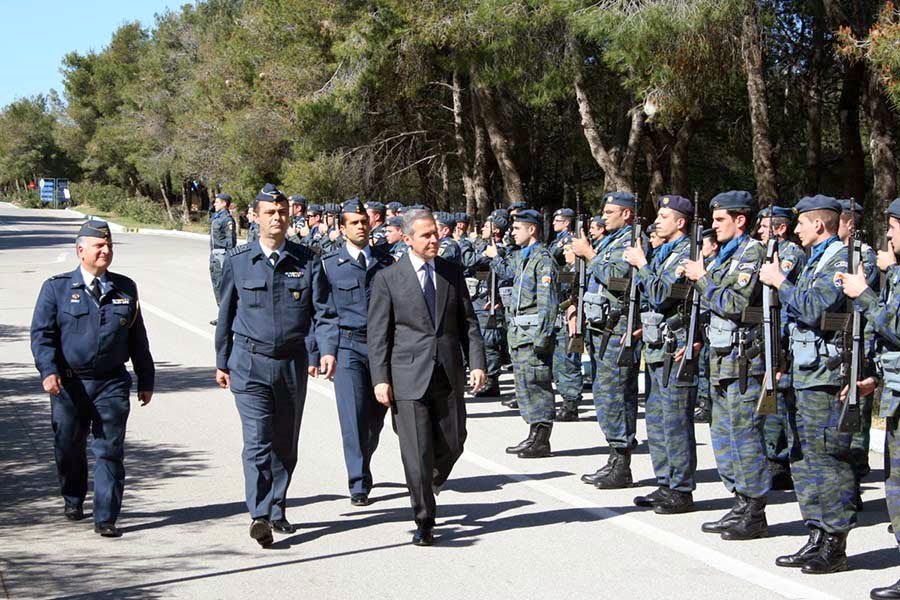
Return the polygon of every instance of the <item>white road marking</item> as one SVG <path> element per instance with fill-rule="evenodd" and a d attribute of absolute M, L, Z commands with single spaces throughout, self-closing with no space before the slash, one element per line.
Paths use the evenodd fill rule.
<path fill-rule="evenodd" d="M 461 459 L 485 471 L 506 477 L 574 508 L 593 514 L 614 526 L 646 539 L 689 558 L 700 561 L 713 568 L 730 576 L 740 579 L 785 598 L 796 600 L 838 600 L 838 597 L 827 594 L 819 590 L 742 561 L 716 550 L 640 520 L 631 516 L 600 505 L 595 502 L 560 489 L 546 482 L 534 479 L 527 474 L 512 472 L 511 468 L 486 458 L 467 449 Z M 214 340 L 213 333 L 195 326 L 157 307 L 141 301 L 141 306 L 147 311 L 185 330 L 190 331 L 210 341 Z M 330 386 L 311 378 L 307 385 L 324 394 L 332 394 L 334 390 Z"/>

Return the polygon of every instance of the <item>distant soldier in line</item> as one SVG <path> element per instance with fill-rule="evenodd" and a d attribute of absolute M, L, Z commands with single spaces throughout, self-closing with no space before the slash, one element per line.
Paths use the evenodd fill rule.
<path fill-rule="evenodd" d="M 400 216 L 389 217 L 386 223 L 385 230 L 385 238 L 387 242 L 387 250 L 396 262 L 408 251 L 408 246 L 403 240 L 403 218 Z"/>
<path fill-rule="evenodd" d="M 706 336 L 706 326 L 709 321 L 709 310 L 701 304 L 700 318 L 701 324 L 700 330 L 703 342 L 700 352 L 698 364 L 698 384 L 697 405 L 694 416 L 694 423 L 709 423 L 712 403 L 711 398 L 711 389 L 709 375 L 709 345 Z M 707 270 L 717 257 L 720 247 L 716 237 L 715 229 L 707 228 L 702 231 L 703 243 L 701 251 L 704 265 Z"/>
<path fill-rule="evenodd" d="M 256 242 L 259 237 L 259 227 L 256 214 L 253 210 L 252 205 L 247 207 L 246 216 L 248 221 L 247 242 L 249 244 Z"/>
<path fill-rule="evenodd" d="M 848 250 L 837 235 L 841 210 L 840 203 L 834 198 L 818 195 L 802 198 L 793 209 L 798 216 L 796 231 L 804 248 L 811 252 L 806 266 L 795 284 L 788 281 L 778 264 L 764 263 L 760 273 L 762 281 L 776 289 L 789 319 L 792 376 L 796 399 L 796 422 L 801 448 L 800 454 L 792 457 L 791 470 L 802 517 L 810 532 L 808 541 L 797 552 L 776 558 L 777 566 L 800 568 L 807 574 L 825 574 L 847 569 L 846 541 L 849 530 L 855 526 L 857 517 L 853 499 L 855 480 L 850 452 L 851 434 L 839 432 L 836 426 L 841 408 L 839 399 L 842 383 L 841 369 L 827 366 L 837 354 L 842 332 L 822 330 L 822 315 L 842 312 L 846 303 L 838 274 L 847 271 Z"/>
<path fill-rule="evenodd" d="M 622 302 L 626 287 L 614 290 L 609 287 L 613 280 L 627 278 L 630 268 L 623 258 L 624 249 L 630 245 L 635 212 L 635 196 L 629 192 L 616 192 L 605 195 L 603 213 L 608 234 L 595 252 L 589 240 L 578 238 L 572 240 L 573 253 L 588 259 L 588 291 L 600 317 L 590 324 L 596 352 L 597 376 L 593 383 L 593 394 L 597 420 L 609 447 L 608 462 L 593 473 L 582 475 L 582 481 L 602 489 L 617 489 L 630 487 L 633 482 L 630 468 L 632 452 L 637 445 L 636 432 L 638 401 L 638 372 L 640 344 L 635 344 L 632 366 L 619 366 L 617 362 L 626 328 L 627 302 Z M 597 341 L 604 337 L 609 338 L 605 349 Z"/>
<path fill-rule="evenodd" d="M 503 362 L 506 331 L 506 316 L 498 288 L 512 285 L 512 280 L 506 279 L 495 273 L 497 288 L 494 292 L 495 307 L 493 322 L 491 318 L 491 280 L 489 276 L 483 280 L 474 279 L 474 295 L 470 292 L 476 317 L 477 317 L 484 341 L 486 362 L 486 383 L 484 388 L 474 395 L 478 397 L 500 397 L 499 379 Z M 491 268 L 491 259 L 485 252 L 488 245 L 495 245 L 500 256 L 505 256 L 502 240 L 508 224 L 505 218 L 500 214 L 489 217 L 482 229 L 480 250 L 476 255 L 476 266 Z"/>
<path fill-rule="evenodd" d="M 468 235 L 469 217 L 465 212 L 459 212 L 454 215 L 456 223 L 453 237 L 460 249 L 460 261 L 463 266 L 467 276 L 474 276 L 475 264 L 477 259 L 475 255 L 475 251 L 474 246 Z"/>
<path fill-rule="evenodd" d="M 338 248 L 342 243 L 338 240 L 340 233 L 337 222 L 341 209 L 339 205 L 335 203 L 326 203 L 324 206 L 325 227 L 326 231 L 319 243 L 321 249 L 323 253 L 328 253 Z"/>
<path fill-rule="evenodd" d="M 607 234 L 606 229 L 606 224 L 605 220 L 602 215 L 596 215 L 590 220 L 589 233 L 594 249 L 596 250 L 600 243 Z"/>
<path fill-rule="evenodd" d="M 765 447 L 772 479 L 772 489 L 783 490 L 793 489 L 793 482 L 790 475 L 790 454 L 799 452 L 800 448 L 796 433 L 796 425 L 790 422 L 789 407 L 795 403 L 789 368 L 781 377 L 777 385 L 777 414 L 766 416 L 764 424 Z M 795 282 L 805 266 L 807 258 L 802 248 L 790 240 L 789 228 L 793 217 L 793 210 L 775 206 L 771 210 L 767 207 L 760 211 L 758 233 L 763 244 L 767 244 L 771 235 L 776 237 L 781 270 L 790 282 Z M 788 331 L 786 310 L 782 306 L 780 319 L 782 334 L 782 348 L 788 348 Z"/>
<path fill-rule="evenodd" d="M 461 251 L 459 246 L 452 236 L 452 233 L 455 226 L 455 217 L 449 213 L 443 212 L 434 212 L 434 216 L 437 226 L 439 241 L 439 245 L 438 256 L 455 263 L 461 265 Z"/>
<path fill-rule="evenodd" d="M 214 200 L 214 212 L 211 216 L 210 223 L 210 275 L 215 299 L 218 307 L 220 300 L 220 289 L 222 274 L 222 267 L 226 252 L 236 246 L 236 235 L 234 218 L 228 209 L 232 199 L 228 194 L 218 193 Z M 217 320 L 213 319 L 209 323 L 216 326 Z"/>
<path fill-rule="evenodd" d="M 695 474 L 697 462 L 693 419 L 694 389 L 677 385 L 677 366 L 684 354 L 689 319 L 683 298 L 673 297 L 673 285 L 684 280 L 682 262 L 690 258 L 689 226 L 694 216 L 694 206 L 688 199 L 675 195 L 659 197 L 657 204 L 656 235 L 662 242 L 649 263 L 640 244 L 626 248 L 623 257 L 629 264 L 638 269 L 635 276 L 648 309 L 641 313 L 641 325 L 644 359 L 650 380 L 646 395 L 645 414 L 648 444 L 658 487 L 654 492 L 634 499 L 635 505 L 651 507 L 657 514 L 679 514 L 694 510 L 692 493 L 696 487 Z"/>
<path fill-rule="evenodd" d="M 684 261 L 685 276 L 694 283 L 709 311 L 708 338 L 713 411 L 710 430 L 715 458 L 720 477 L 727 490 L 734 495 L 733 508 L 717 521 L 704 523 L 701 528 L 703 532 L 720 534 L 724 540 L 747 540 L 764 536 L 768 533 L 765 509 L 771 481 L 764 450 L 763 417 L 756 413 L 756 405 L 761 393 L 764 368 L 761 352 L 751 357 L 751 345 L 755 340 L 758 326 L 744 321 L 744 310 L 760 300 L 761 289 L 758 283 L 758 273 L 764 257 L 764 247 L 750 236 L 751 218 L 756 215 L 757 207 L 750 193 L 745 191 L 729 191 L 715 196 L 710 203 L 714 230 L 722 247 L 708 271 L 703 261 Z"/>
<path fill-rule="evenodd" d="M 306 221 L 307 201 L 305 197 L 301 195 L 293 195 L 289 197 L 291 213 L 289 224 L 288 236 L 296 234 L 301 236 L 301 232 L 306 229 Z"/>
<path fill-rule="evenodd" d="M 94 531 L 102 537 L 118 537 L 122 534 L 116 526 L 122 503 L 125 479 L 124 454 L 127 417 L 130 411 L 129 399 L 132 380 L 124 364 L 130 360 L 137 377 L 137 397 L 143 407 L 150 403 L 154 390 L 155 370 L 140 308 L 136 284 L 129 278 L 109 271 L 113 256 L 113 245 L 108 223 L 90 219 L 80 229 L 75 243 L 80 266 L 71 272 L 54 276 L 43 283 L 35 308 L 31 328 L 31 350 L 45 390 L 50 396 L 55 458 L 61 493 L 65 501 L 64 514 L 70 522 L 84 519 L 83 505 L 88 489 L 87 437 L 93 433 L 91 447 L 94 461 L 93 509 Z"/>
<path fill-rule="evenodd" d="M 389 219 L 399 216 L 403 207 L 402 203 L 395 201 L 385 204 L 386 210 L 385 223 Z"/>
<path fill-rule="evenodd" d="M 387 244 L 385 228 L 385 220 L 386 208 L 383 203 L 375 201 L 368 201 L 365 205 L 370 224 L 370 229 L 369 233 L 370 239 L 370 245 L 377 246 Z"/>
<path fill-rule="evenodd" d="M 514 276 L 509 321 L 508 340 L 513 367 L 516 395 L 521 415 L 529 426 L 529 434 L 522 442 L 506 448 L 506 452 L 522 458 L 538 458 L 551 456 L 550 438 L 554 419 L 554 399 L 551 368 L 554 342 L 554 326 L 558 310 L 557 306 L 556 285 L 557 270 L 556 263 L 544 244 L 540 242 L 542 222 L 539 212 L 527 209 L 516 212 L 513 218 L 513 238 L 521 249 L 505 258 L 500 257 L 496 245 L 488 245 L 484 251 L 498 273 L 510 273 Z"/>
<path fill-rule="evenodd" d="M 869 456 L 870 436 L 873 397 L 860 398 L 860 405 L 862 426 L 859 431 L 855 432 L 851 444 L 851 451 L 855 482 L 854 504 L 858 512 L 863 510 L 861 480 L 870 473 Z M 862 221 L 863 208 L 860 203 L 846 199 L 840 199 L 842 210 L 839 223 L 838 236 L 844 244 L 848 245 L 854 232 L 858 231 Z M 876 253 L 869 245 L 864 242 L 861 245 L 861 259 L 868 286 L 878 295 L 880 279 Z"/>
<path fill-rule="evenodd" d="M 318 254 L 322 253 L 322 243 L 323 239 L 327 239 L 327 230 L 323 222 L 323 217 L 324 209 L 322 205 L 313 203 L 308 205 L 307 212 L 307 231 L 304 236 L 294 238 L 289 236 L 289 240 L 305 246 L 311 250 Z"/>
<path fill-rule="evenodd" d="M 900 548 L 900 427 L 900 331 L 900 270 L 896 265 L 897 259 L 893 244 L 900 246 L 900 198 L 892 201 L 888 208 L 888 249 L 877 253 L 878 266 L 888 271 L 885 286 L 880 295 L 869 285 L 865 272 L 839 274 L 844 294 L 854 300 L 854 308 L 862 312 L 866 322 L 866 344 L 872 342 L 879 359 L 875 364 L 880 366 L 878 375 L 883 384 L 880 402 L 880 416 L 886 419 L 885 490 L 888 513 L 892 523 L 895 540 Z M 891 586 L 873 589 L 869 595 L 874 599 L 900 599 L 900 579 Z M 873 392 L 877 382 L 875 378 L 862 376 L 866 378 L 858 382 L 860 398 L 869 396 Z"/>

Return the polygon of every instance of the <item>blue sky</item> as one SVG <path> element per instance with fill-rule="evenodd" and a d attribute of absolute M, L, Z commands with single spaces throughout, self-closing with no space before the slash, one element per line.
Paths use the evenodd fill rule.
<path fill-rule="evenodd" d="M 60 67 L 62 57 L 69 51 L 87 52 L 92 49 L 99 50 L 108 44 L 114 30 L 126 22 L 137 20 L 147 28 L 155 23 L 154 15 L 169 9 L 173 10 L 190 1 L 139 0 L 0 0 L 0 93 L 0 108 L 18 98 L 47 92 L 52 88 L 63 94 Z"/>

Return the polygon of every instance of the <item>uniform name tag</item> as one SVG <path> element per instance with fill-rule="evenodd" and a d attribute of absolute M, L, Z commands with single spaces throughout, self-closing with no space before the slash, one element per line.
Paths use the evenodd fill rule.
<path fill-rule="evenodd" d="M 112 304 L 117 305 L 126 305 L 130 304 L 130 300 L 129 299 L 119 298 L 115 298 L 113 299 L 112 300 Z"/>
<path fill-rule="evenodd" d="M 287 277 L 292 278 L 301 278 L 305 272 L 301 271 L 296 271 L 294 272 L 286 272 L 283 274 Z"/>

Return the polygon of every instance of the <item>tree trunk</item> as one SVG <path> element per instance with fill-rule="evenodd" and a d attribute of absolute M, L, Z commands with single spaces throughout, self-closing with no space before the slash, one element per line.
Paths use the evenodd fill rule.
<path fill-rule="evenodd" d="M 472 182 L 474 195 L 478 213 L 482 220 L 486 220 L 493 208 L 491 198 L 487 188 L 487 135 L 482 124 L 478 105 L 473 96 L 472 100 L 473 118 L 473 126 L 475 141 L 475 145 Z"/>
<path fill-rule="evenodd" d="M 810 63 L 810 74 L 806 92 L 806 142 L 804 187 L 794 195 L 808 195 L 817 193 L 821 186 L 822 178 L 822 78 L 824 55 L 824 40 L 825 26 L 824 19 L 819 15 L 815 15 L 813 21 L 813 51 Z"/>
<path fill-rule="evenodd" d="M 898 186 L 897 177 L 897 165 L 894 150 L 894 134 L 895 120 L 891 109 L 887 102 L 878 73 L 873 69 L 867 69 L 867 83 L 864 106 L 869 125 L 869 152 L 874 174 L 873 197 L 868 214 L 881 215 L 885 213 L 889 204 L 897 195 Z"/>
<path fill-rule="evenodd" d="M 743 22 L 741 40 L 742 56 L 747 77 L 747 85 L 752 131 L 752 151 L 758 201 L 762 204 L 777 201 L 777 176 L 770 135 L 760 28 L 755 10 L 753 14 L 745 15 Z"/>
<path fill-rule="evenodd" d="M 864 153 L 861 138 L 859 113 L 860 109 L 860 97 L 866 70 L 865 64 L 861 62 L 846 65 L 838 107 L 842 152 L 845 162 L 845 183 L 844 196 L 862 200 L 865 196 L 866 186 Z"/>
<path fill-rule="evenodd" d="M 665 193 L 664 157 L 657 147 L 657 143 L 653 139 L 654 136 L 648 130 L 648 134 L 644 136 L 644 141 L 642 145 L 644 152 L 644 157 L 649 178 L 649 183 L 648 192 L 649 196 L 655 198 Z"/>
<path fill-rule="evenodd" d="M 697 127 L 697 121 L 692 117 L 687 117 L 675 135 L 670 161 L 670 193 L 687 197 L 689 196 L 688 157 L 689 146 Z"/>
<path fill-rule="evenodd" d="M 501 127 L 500 117 L 497 111 L 496 102 L 491 91 L 483 85 L 476 85 L 475 89 L 481 110 L 482 117 L 487 130 L 489 142 L 502 176 L 507 203 L 524 201 L 524 195 L 521 178 L 512 158 L 511 141 Z"/>
<path fill-rule="evenodd" d="M 458 70 L 454 70 L 452 77 L 452 94 L 454 125 L 454 134 L 457 155 L 460 165 L 461 175 L 466 203 L 466 213 L 474 216 L 476 209 L 476 202 L 472 169 L 463 133 L 463 110 L 462 91 L 460 83 Z"/>
<path fill-rule="evenodd" d="M 169 221 L 174 222 L 175 220 L 170 199 L 168 194 L 166 188 L 164 181 L 160 181 L 159 187 Z"/>
<path fill-rule="evenodd" d="M 441 198 L 442 210 L 447 211 L 451 210 L 450 199 L 450 186 L 449 167 L 446 153 L 442 153 L 440 161 L 441 187 Z"/>
<path fill-rule="evenodd" d="M 189 198 L 190 192 L 187 180 L 182 180 L 182 222 L 186 224 L 190 223 L 190 219 Z"/>

